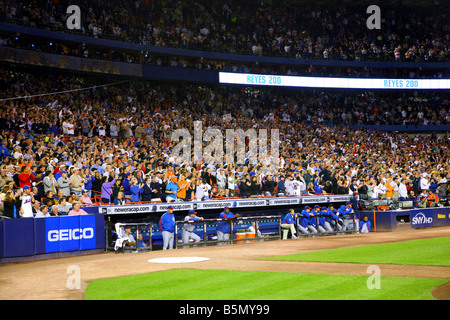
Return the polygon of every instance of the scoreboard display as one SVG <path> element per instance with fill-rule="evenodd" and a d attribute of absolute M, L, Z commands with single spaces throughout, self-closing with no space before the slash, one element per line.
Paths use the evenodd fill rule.
<path fill-rule="evenodd" d="M 439 90 L 446 90 L 450 89 L 450 79 L 394 79 L 372 78 L 348 78 L 326 77 L 287 76 L 277 75 L 251 74 L 241 73 L 219 72 L 219 83 L 228 84 L 251 85 L 276 86 L 292 87 L 319 88 L 357 89 L 405 89 L 424 90 L 428 89 Z"/>

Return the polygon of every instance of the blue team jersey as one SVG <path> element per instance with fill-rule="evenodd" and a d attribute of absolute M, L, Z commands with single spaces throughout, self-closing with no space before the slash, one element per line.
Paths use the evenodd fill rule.
<path fill-rule="evenodd" d="M 327 211 L 329 210 L 322 210 L 320 211 L 319 212 L 318 221 L 319 225 L 323 225 L 325 223 L 326 219 L 327 214 L 328 215 Z"/>
<path fill-rule="evenodd" d="M 312 214 L 308 220 L 308 224 L 313 225 L 311 226 L 316 226 L 317 222 L 316 217 L 315 215 L 320 213 L 321 212 L 317 212 L 313 211 Z"/>
<path fill-rule="evenodd" d="M 302 211 L 299 216 L 299 225 L 303 227 L 307 227 L 309 218 L 310 218 L 310 214 L 305 210 L 302 210 Z"/>
<path fill-rule="evenodd" d="M 230 222 L 226 221 L 221 221 L 218 223 L 217 230 L 218 231 L 220 231 L 224 233 L 230 233 L 231 229 L 230 228 Z M 235 215 L 231 212 L 226 213 L 224 210 L 220 215 L 220 218 L 226 220 L 234 219 L 235 217 Z"/>
<path fill-rule="evenodd" d="M 362 219 L 359 223 L 359 228 L 361 229 L 364 225 L 365 224 L 367 225 L 367 229 L 369 233 L 371 230 L 371 223 L 369 219 L 367 222 L 364 222 Z"/>
<path fill-rule="evenodd" d="M 282 219 L 281 224 L 290 224 L 295 223 L 296 215 L 297 214 L 292 215 L 289 213 L 287 213 L 285 217 Z"/>
<path fill-rule="evenodd" d="M 354 211 L 353 210 L 351 207 L 349 208 L 346 207 L 346 205 L 342 205 L 338 210 L 339 215 L 342 216 L 350 214 Z"/>
<path fill-rule="evenodd" d="M 336 209 L 331 210 L 329 209 L 325 211 L 323 211 L 323 213 L 326 217 L 325 218 L 326 221 L 337 220 L 339 219 L 337 215 L 336 214 Z"/>
<path fill-rule="evenodd" d="M 162 231 L 167 231 L 173 233 L 175 230 L 175 218 L 174 214 L 169 214 L 171 213 L 167 212 L 163 214 L 159 222 L 159 229 L 162 233 Z"/>

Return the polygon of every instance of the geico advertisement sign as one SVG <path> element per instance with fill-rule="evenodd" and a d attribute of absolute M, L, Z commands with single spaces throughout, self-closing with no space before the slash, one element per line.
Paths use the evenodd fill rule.
<path fill-rule="evenodd" d="M 50 230 L 47 235 L 47 239 L 49 242 L 64 241 L 76 240 L 85 239 L 90 239 L 94 238 L 94 229 L 90 227 L 86 228 L 82 228 L 84 229 L 78 228 L 70 229 Z"/>
<path fill-rule="evenodd" d="M 427 217 L 424 213 L 420 212 L 413 217 L 411 221 L 412 225 L 425 224 L 430 224 L 433 222 L 433 218 L 431 217 Z"/>

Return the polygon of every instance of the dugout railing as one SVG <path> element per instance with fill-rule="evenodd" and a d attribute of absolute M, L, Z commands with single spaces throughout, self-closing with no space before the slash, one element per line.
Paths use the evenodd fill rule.
<path fill-rule="evenodd" d="M 341 234 L 347 234 L 358 233 L 359 229 L 358 221 L 355 213 L 350 213 L 352 214 L 348 214 L 342 218 L 336 219 L 330 219 L 334 223 L 330 223 L 331 227 L 332 227 L 332 231 L 320 231 L 318 226 L 320 226 L 319 219 L 322 217 L 329 217 L 321 214 L 315 214 L 314 217 L 316 224 L 317 233 L 303 233 L 300 231 L 299 224 L 300 217 L 296 217 L 296 226 L 297 238 L 302 237 L 321 236 Z M 347 229 L 348 224 L 353 226 L 353 229 Z"/>
<path fill-rule="evenodd" d="M 216 245 L 249 243 L 270 240 L 278 240 L 282 238 L 283 229 L 281 225 L 282 216 L 252 216 L 250 217 L 243 217 L 227 220 L 219 218 L 217 219 L 206 219 L 194 221 L 184 221 L 180 220 L 175 222 L 174 242 L 174 248 L 186 248 L 194 246 L 205 246 Z M 152 251 L 158 245 L 162 245 L 162 236 L 158 229 L 158 226 L 150 222 L 122 222 L 123 228 L 131 227 L 131 233 L 136 241 L 136 245 L 123 247 L 122 252 L 141 251 Z M 299 228 L 299 217 L 296 218 L 296 229 L 298 238 L 317 236 L 323 236 L 341 234 L 349 234 L 358 232 L 359 228 L 357 219 L 355 214 L 350 214 L 335 221 L 331 224 L 333 231 L 320 231 L 318 227 L 316 233 L 302 233 Z M 107 251 L 114 251 L 114 245 L 117 238 L 116 224 L 106 223 L 105 228 L 106 233 L 105 238 L 105 247 Z M 189 225 L 194 226 L 194 233 L 201 239 L 197 242 L 190 239 L 186 242 L 182 240 L 183 228 Z M 217 239 L 217 227 L 219 223 L 224 221 L 229 224 L 229 232 L 226 239 Z M 316 220 L 316 226 L 319 226 L 319 218 L 323 216 L 317 213 L 314 217 Z M 346 225 L 353 225 L 352 229 L 346 229 Z M 143 239 L 139 238 L 143 235 Z"/>
<path fill-rule="evenodd" d="M 252 242 L 264 240 L 273 240 L 280 239 L 281 232 L 280 225 L 281 218 L 278 216 L 259 216 L 255 217 L 241 217 L 230 220 L 220 219 L 204 219 L 200 221 L 175 221 L 174 244 L 174 248 L 196 246 L 202 246 L 246 242 Z M 131 227 L 131 233 L 136 241 L 136 245 L 123 247 L 122 252 L 131 251 L 150 251 L 162 243 L 162 236 L 158 229 L 158 225 L 150 222 L 123 222 L 119 223 L 123 229 Z M 114 224 L 107 221 L 105 224 L 105 245 L 106 251 L 115 251 L 115 242 L 118 238 L 116 227 L 117 223 Z M 183 226 L 186 224 L 194 225 L 195 233 L 200 236 L 201 241 L 183 243 L 181 237 Z M 217 240 L 217 225 L 223 221 L 229 223 L 230 231 L 228 240 Z M 140 243 L 139 239 L 140 235 L 145 235 L 145 238 Z M 244 233 L 245 230 L 245 238 L 241 238 Z M 253 232 L 249 232 L 251 228 Z M 255 235 L 250 237 L 252 233 Z"/>
<path fill-rule="evenodd" d="M 281 218 L 278 216 L 256 216 L 252 217 L 243 217 L 227 220 L 219 218 L 217 219 L 204 219 L 200 221 L 177 221 L 175 225 L 175 241 L 174 248 L 182 247 L 183 248 L 191 246 L 221 245 L 231 243 L 243 243 L 254 242 L 264 240 L 273 240 L 280 239 L 281 231 L 280 226 Z M 189 242 L 180 242 L 179 229 L 183 234 L 183 228 L 189 225 L 194 225 L 195 229 L 200 229 L 202 234 L 200 242 L 187 241 Z M 230 232 L 226 234 L 229 238 L 219 240 L 217 237 L 217 227 L 220 222 L 225 222 L 229 224 Z"/>

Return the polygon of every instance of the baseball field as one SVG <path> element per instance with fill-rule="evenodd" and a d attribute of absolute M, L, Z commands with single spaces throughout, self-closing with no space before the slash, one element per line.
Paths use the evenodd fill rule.
<path fill-rule="evenodd" d="M 144 300 L 331 300 L 450 300 L 450 227 L 437 227 L 423 229 L 404 229 L 394 232 L 330 236 L 289 240 L 281 240 L 230 245 L 135 253 L 107 253 L 0 265 L 0 299 L 27 299 Z M 205 257 L 206 261 L 176 264 L 170 263 L 149 263 L 150 258 Z M 80 286 L 74 289 L 68 285 L 72 275 L 70 271 L 74 266 L 79 270 Z"/>

